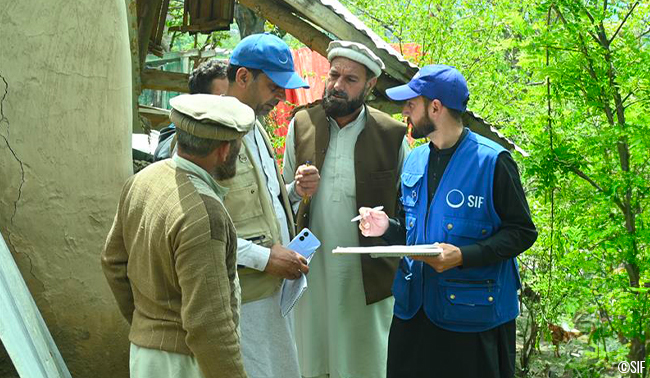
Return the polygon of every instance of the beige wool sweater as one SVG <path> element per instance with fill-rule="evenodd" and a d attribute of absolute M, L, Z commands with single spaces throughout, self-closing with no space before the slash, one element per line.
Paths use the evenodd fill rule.
<path fill-rule="evenodd" d="M 124 186 L 113 225 L 108 235 L 101 259 L 104 272 L 122 313 L 131 325 L 129 338 L 132 343 L 142 347 L 195 356 L 205 377 L 246 377 L 243 366 L 238 332 L 240 291 L 236 268 L 236 231 L 221 200 L 225 192 L 205 171 L 187 160 L 176 157 L 153 164 L 128 180 Z"/>

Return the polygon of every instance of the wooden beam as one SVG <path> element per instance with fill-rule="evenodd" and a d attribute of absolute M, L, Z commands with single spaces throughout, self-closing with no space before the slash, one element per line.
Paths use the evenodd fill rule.
<path fill-rule="evenodd" d="M 170 27 L 168 31 L 190 32 L 192 33 L 201 32 L 205 33 L 207 29 L 208 30 L 216 31 L 223 30 L 229 30 L 230 22 L 226 20 L 215 20 L 203 23 L 199 25 L 191 25 L 183 26 L 185 25 Z"/>
<path fill-rule="evenodd" d="M 266 19 L 292 35 L 313 50 L 326 57 L 326 51 L 331 39 L 327 35 L 293 14 L 291 10 L 287 7 L 272 1 L 266 0 L 239 0 L 240 4 L 252 10 Z"/>
<path fill-rule="evenodd" d="M 147 89 L 168 91 L 185 93 L 189 93 L 188 83 L 189 75 L 184 73 L 171 72 L 153 69 L 147 69 L 145 68 L 142 73 L 142 87 Z"/>
<path fill-rule="evenodd" d="M 141 68 L 143 67 L 148 51 L 149 44 L 153 27 L 155 22 L 160 13 L 160 9 L 162 5 L 162 0 L 139 0 L 138 25 L 139 64 Z"/>
<path fill-rule="evenodd" d="M 132 112 L 132 122 L 131 129 L 140 128 L 140 119 L 138 113 L 138 101 L 141 90 L 141 70 L 139 56 L 138 33 L 137 4 L 137 0 L 125 0 L 126 7 L 130 49 L 131 55 L 132 92 L 131 106 Z"/>
<path fill-rule="evenodd" d="M 163 109 L 150 106 L 140 105 L 139 108 L 139 114 L 144 117 L 148 119 L 151 123 L 151 127 L 154 129 L 159 129 L 170 124 L 171 122 L 169 116 L 170 111 L 166 109 Z"/>
<path fill-rule="evenodd" d="M 170 0 L 163 0 L 158 17 L 158 25 L 156 25 L 156 33 L 155 38 L 153 38 L 154 41 L 158 46 L 161 42 L 162 38 L 166 21 L 166 16 L 168 11 L 169 5 Z M 159 14 L 164 11 L 164 15 Z"/>

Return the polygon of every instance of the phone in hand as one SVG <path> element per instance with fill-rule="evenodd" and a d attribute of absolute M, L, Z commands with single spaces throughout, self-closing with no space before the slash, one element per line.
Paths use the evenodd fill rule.
<path fill-rule="evenodd" d="M 308 228 L 304 228 L 304 229 L 300 231 L 292 241 L 288 244 L 287 248 L 295 251 L 303 256 L 308 259 L 311 257 L 311 256 L 321 244 L 319 240 L 313 234 Z"/>

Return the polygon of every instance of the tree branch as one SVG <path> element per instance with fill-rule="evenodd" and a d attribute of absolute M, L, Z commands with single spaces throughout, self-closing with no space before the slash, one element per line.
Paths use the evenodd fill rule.
<path fill-rule="evenodd" d="M 597 29 L 595 19 L 587 9 L 584 6 L 582 7 L 589 19 L 593 26 Z M 601 42 L 597 36 L 590 31 L 587 31 L 587 32 L 594 40 L 597 44 L 601 44 Z"/>
<path fill-rule="evenodd" d="M 547 45 L 546 48 L 555 49 L 553 50 L 567 51 L 581 53 L 581 51 L 577 49 L 576 49 L 561 47 Z"/>
<path fill-rule="evenodd" d="M 611 43 L 615 38 L 627 20 L 630 15 L 631 15 L 635 8 L 639 3 L 639 1 L 637 1 L 631 8 L 628 12 L 623 20 L 615 32 L 609 40 L 608 43 L 611 44 Z"/>
<path fill-rule="evenodd" d="M 569 170 L 575 174 L 589 183 L 593 187 L 603 194 L 607 192 L 596 182 L 584 172 L 578 168 L 566 162 L 564 162 L 556 158 L 556 161 L 564 166 Z M 617 197 L 613 197 L 613 201 L 625 215 L 625 208 L 622 203 Z"/>
<path fill-rule="evenodd" d="M 643 103 L 650 102 L 650 99 L 639 99 L 641 100 L 634 101 L 626 105 L 625 108 L 626 109 L 638 103 Z"/>
<path fill-rule="evenodd" d="M 648 29 L 639 35 L 637 39 L 641 39 L 642 38 L 646 35 L 650 33 L 650 28 Z"/>
<path fill-rule="evenodd" d="M 626 98 L 623 98 L 622 103 L 625 103 L 630 96 L 634 93 L 634 91 L 630 91 L 630 93 L 627 93 L 629 94 L 624 97 Z"/>
<path fill-rule="evenodd" d="M 586 181 L 601 193 L 605 193 L 605 191 L 600 185 L 587 175 L 583 171 L 576 167 L 566 163 L 559 160 L 556 160 L 560 163 L 564 163 L 567 168 L 578 176 L 585 180 Z"/>

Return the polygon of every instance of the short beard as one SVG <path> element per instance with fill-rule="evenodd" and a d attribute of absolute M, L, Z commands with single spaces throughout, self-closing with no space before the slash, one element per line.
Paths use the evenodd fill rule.
<path fill-rule="evenodd" d="M 258 105 L 255 110 L 254 108 L 256 117 L 262 117 L 266 116 L 276 107 L 279 102 L 278 100 L 272 100 L 268 102 L 263 104 Z M 267 105 L 272 107 L 268 110 L 264 109 L 265 105 L 266 107 Z"/>
<path fill-rule="evenodd" d="M 214 168 L 212 175 L 217 181 L 233 178 L 236 174 L 236 164 L 240 149 L 241 145 L 241 140 L 235 146 L 234 141 L 231 141 L 231 145 L 229 153 L 224 163 Z"/>
<path fill-rule="evenodd" d="M 322 106 L 327 116 L 334 118 L 344 117 L 355 113 L 364 104 L 366 92 L 365 90 L 356 98 L 349 100 L 347 93 L 342 91 L 332 90 L 330 93 L 325 87 L 323 94 Z M 341 97 L 341 99 L 335 99 L 334 95 Z"/>
<path fill-rule="evenodd" d="M 412 126 L 411 137 L 414 139 L 418 139 L 426 137 L 433 132 L 437 130 L 435 123 L 431 120 L 427 114 L 425 118 L 420 125 L 416 125 L 416 123 L 412 121 Z"/>

